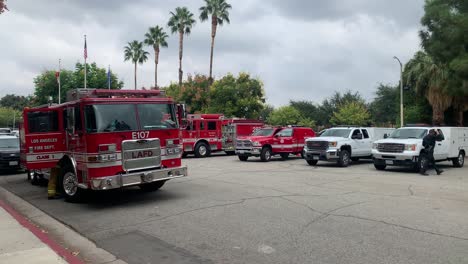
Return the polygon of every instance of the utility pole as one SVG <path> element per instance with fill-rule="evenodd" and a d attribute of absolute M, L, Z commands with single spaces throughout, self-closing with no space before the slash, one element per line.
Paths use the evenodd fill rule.
<path fill-rule="evenodd" d="M 400 117 L 401 127 L 405 126 L 404 125 L 403 99 L 403 65 L 398 57 L 394 56 L 393 58 L 397 60 L 400 65 Z"/>

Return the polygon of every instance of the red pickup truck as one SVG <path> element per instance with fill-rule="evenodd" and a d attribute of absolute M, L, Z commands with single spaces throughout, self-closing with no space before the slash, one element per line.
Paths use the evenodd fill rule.
<path fill-rule="evenodd" d="M 280 155 L 282 159 L 286 159 L 291 154 L 303 154 L 303 150 L 306 139 L 315 136 L 313 129 L 304 127 L 267 127 L 256 130 L 251 136 L 241 137 L 236 140 L 236 153 L 241 161 L 247 161 L 250 156 L 260 157 L 261 160 L 265 162 L 270 160 L 273 155 Z"/>

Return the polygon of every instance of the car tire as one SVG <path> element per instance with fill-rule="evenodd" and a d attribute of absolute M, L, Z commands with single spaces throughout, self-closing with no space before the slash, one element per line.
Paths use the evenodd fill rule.
<path fill-rule="evenodd" d="M 242 161 L 247 161 L 248 160 L 248 156 L 244 155 L 238 155 L 239 160 Z"/>
<path fill-rule="evenodd" d="M 338 161 L 338 165 L 341 167 L 348 167 L 350 162 L 350 155 L 348 151 L 346 150 L 341 150 L 340 153 Z"/>
<path fill-rule="evenodd" d="M 465 154 L 461 151 L 460 151 L 456 159 L 455 157 L 452 161 L 454 167 L 459 168 L 463 167 L 464 165 Z"/>
<path fill-rule="evenodd" d="M 261 152 L 260 157 L 261 161 L 266 162 L 270 161 L 271 159 L 272 153 L 270 148 L 268 147 L 263 147 Z"/>
<path fill-rule="evenodd" d="M 206 143 L 202 142 L 201 142 L 197 144 L 195 148 L 195 157 L 200 158 L 208 157 L 211 155 L 211 151 L 209 147 Z"/>
<path fill-rule="evenodd" d="M 316 160 L 306 160 L 308 164 L 308 165 L 313 166 L 314 166 L 319 162 Z"/>
<path fill-rule="evenodd" d="M 158 182 L 153 182 L 145 184 L 143 184 L 139 185 L 139 187 L 142 191 L 147 192 L 151 192 L 159 190 L 165 183 L 167 181 L 156 181 Z"/>
<path fill-rule="evenodd" d="M 374 163 L 374 165 L 375 169 L 380 170 L 380 171 L 385 170 L 386 166 L 385 164 L 378 164 Z"/>
<path fill-rule="evenodd" d="M 62 194 L 67 202 L 75 203 L 80 202 L 84 200 L 87 191 L 78 187 L 78 179 L 76 174 L 71 166 L 66 166 L 62 171 L 62 172 L 58 177 L 58 187 L 60 194 Z"/>

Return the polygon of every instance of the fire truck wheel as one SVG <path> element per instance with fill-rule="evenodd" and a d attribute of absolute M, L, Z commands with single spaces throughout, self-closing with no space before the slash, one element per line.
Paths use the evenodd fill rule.
<path fill-rule="evenodd" d="M 286 160 L 289 156 L 289 153 L 281 153 L 280 155 L 282 160 Z"/>
<path fill-rule="evenodd" d="M 247 161 L 248 160 L 248 156 L 244 155 L 238 155 L 239 160 L 242 161 Z"/>
<path fill-rule="evenodd" d="M 210 156 L 211 152 L 211 151 L 206 143 L 202 142 L 201 142 L 197 144 L 195 148 L 195 156 L 198 158 L 202 158 Z"/>
<path fill-rule="evenodd" d="M 271 149 L 268 147 L 264 147 L 261 152 L 260 157 L 261 161 L 266 162 L 270 161 L 271 160 L 272 152 L 271 154 Z"/>
<path fill-rule="evenodd" d="M 307 163 L 312 166 L 315 166 L 318 162 L 318 160 L 307 160 Z"/>
<path fill-rule="evenodd" d="M 59 183 L 59 189 L 60 193 L 62 193 L 64 197 L 67 202 L 77 202 L 81 201 L 84 197 L 84 192 L 86 191 L 78 187 L 78 180 L 72 168 L 68 167 L 65 167 L 62 174 L 60 175 L 58 183 Z"/>
<path fill-rule="evenodd" d="M 145 192 L 152 192 L 157 190 L 161 188 L 165 183 L 165 181 L 158 181 L 156 182 L 155 182 L 144 184 L 139 185 L 140 189 Z"/>

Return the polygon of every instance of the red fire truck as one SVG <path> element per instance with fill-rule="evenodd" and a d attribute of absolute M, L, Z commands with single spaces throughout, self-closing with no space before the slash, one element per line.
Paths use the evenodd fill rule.
<path fill-rule="evenodd" d="M 105 190 L 137 185 L 146 192 L 159 189 L 167 180 L 187 176 L 187 168 L 181 164 L 182 151 L 177 116 L 184 117 L 183 107 L 177 106 L 171 98 L 165 97 L 162 91 L 85 89 L 77 89 L 69 92 L 67 102 L 59 105 L 48 105 L 32 108 L 25 108 L 23 112 L 23 122 L 20 132 L 21 165 L 28 171 L 28 177 L 48 177 L 52 168 L 56 167 L 60 168 L 57 184 L 68 202 L 81 199 L 86 189 L 93 190 Z"/>
<path fill-rule="evenodd" d="M 188 154 L 193 154 L 198 158 L 210 156 L 212 152 L 224 151 L 228 154 L 231 155 L 235 154 L 235 141 L 238 136 L 245 136 L 249 135 L 257 128 L 263 127 L 264 123 L 258 120 L 232 119 L 225 118 L 223 114 L 190 114 L 184 121 L 184 125 L 181 129 L 183 144 L 184 156 Z"/>
<path fill-rule="evenodd" d="M 247 161 L 250 156 L 258 157 L 265 162 L 269 161 L 273 155 L 279 154 L 283 160 L 287 158 L 291 154 L 295 155 L 299 154 L 303 155 L 303 150 L 306 138 L 315 137 L 315 133 L 312 128 L 293 126 L 286 127 L 265 127 L 256 131 L 250 136 L 238 138 L 235 151 L 240 161 Z"/>

